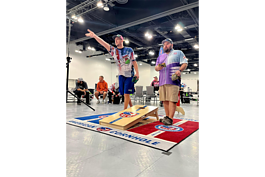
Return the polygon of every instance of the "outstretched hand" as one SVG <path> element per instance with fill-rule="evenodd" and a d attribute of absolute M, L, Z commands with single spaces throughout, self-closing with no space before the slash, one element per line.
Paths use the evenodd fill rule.
<path fill-rule="evenodd" d="M 89 33 L 84 34 L 88 37 L 94 38 L 96 41 L 104 47 L 105 47 L 107 51 L 110 51 L 110 45 L 107 43 L 93 32 L 91 30 L 87 29 L 87 30 Z"/>
<path fill-rule="evenodd" d="M 84 34 L 88 37 L 94 38 L 96 35 L 94 34 L 95 33 L 90 30 L 88 28 L 87 30 L 89 33 Z"/>

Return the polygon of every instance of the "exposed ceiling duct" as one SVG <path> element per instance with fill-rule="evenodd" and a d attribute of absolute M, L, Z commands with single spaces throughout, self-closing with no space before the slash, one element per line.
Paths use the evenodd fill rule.
<path fill-rule="evenodd" d="M 98 36 L 102 36 L 102 35 L 114 32 L 120 30 L 128 28 L 132 26 L 133 26 L 144 23 L 150 21 L 167 16 L 171 14 L 173 14 L 179 12 L 184 11 L 188 9 L 198 7 L 199 5 L 198 1 L 187 5 L 185 5 L 175 8 L 150 16 L 134 21 L 126 24 L 103 31 L 96 33 Z M 71 41 L 73 43 L 83 41 L 91 38 L 89 37 L 84 37 Z"/>
<path fill-rule="evenodd" d="M 199 4 L 197 0 L 170 0 L 170 4 L 165 3 L 160 0 L 156 0 L 152 5 L 152 9 L 156 9 L 153 11 L 145 11 L 151 1 L 143 0 L 131 0 L 128 4 L 128 0 L 101 0 L 104 4 L 109 6 L 110 10 L 109 13 L 102 8 L 95 7 L 98 0 L 67 0 L 67 15 L 69 12 L 69 18 L 73 17 L 70 12 L 82 15 L 84 23 L 74 22 L 69 26 L 67 22 L 67 32 L 70 26 L 71 32 L 71 39 L 70 43 L 76 43 L 76 45 L 83 45 L 83 50 L 87 51 L 87 57 L 94 57 L 108 54 L 105 48 L 95 40 L 85 36 L 88 28 L 89 29 L 99 36 L 105 41 L 111 45 L 116 45 L 112 37 L 116 34 L 121 34 L 124 38 L 125 42 L 123 46 L 132 48 L 137 56 L 137 61 L 151 65 L 157 58 L 161 45 L 162 47 L 161 41 L 167 38 L 171 38 L 173 42 L 175 50 L 182 50 L 185 55 L 188 59 L 189 64 L 187 69 L 191 71 L 199 71 L 199 50 L 193 46 L 199 42 L 199 36 L 198 32 L 199 26 L 198 20 Z M 89 52 L 89 46 L 95 48 L 95 52 Z M 149 38 L 145 35 L 149 32 L 153 38 Z M 148 53 L 152 50 L 155 54 L 154 56 Z M 178 30 L 177 25 L 181 26 L 183 30 Z"/>

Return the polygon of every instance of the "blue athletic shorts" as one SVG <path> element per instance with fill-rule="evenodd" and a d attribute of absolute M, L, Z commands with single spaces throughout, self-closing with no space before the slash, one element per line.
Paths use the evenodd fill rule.
<path fill-rule="evenodd" d="M 127 77 L 120 75 L 119 76 L 119 91 L 121 95 L 128 94 L 133 94 L 134 92 L 134 83 L 132 81 L 133 77 Z"/>

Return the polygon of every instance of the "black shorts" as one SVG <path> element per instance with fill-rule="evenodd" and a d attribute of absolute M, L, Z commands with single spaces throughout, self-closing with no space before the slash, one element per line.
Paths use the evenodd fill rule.
<path fill-rule="evenodd" d="M 101 95 L 100 91 L 98 96 L 101 96 L 102 95 L 102 97 L 104 92 L 108 93 L 105 91 L 104 90 L 102 94 Z"/>

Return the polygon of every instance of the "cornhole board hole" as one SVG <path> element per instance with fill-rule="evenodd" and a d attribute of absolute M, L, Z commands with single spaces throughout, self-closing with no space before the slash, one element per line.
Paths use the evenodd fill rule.
<path fill-rule="evenodd" d="M 136 105 L 132 107 L 107 117 L 99 121 L 100 125 L 122 130 L 126 130 L 144 119 L 149 116 L 156 117 L 157 120 L 159 120 L 158 113 L 158 107 L 152 106 L 138 105 Z"/>

